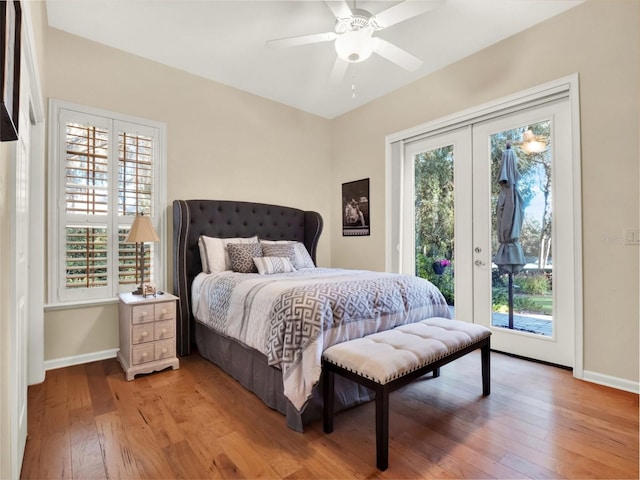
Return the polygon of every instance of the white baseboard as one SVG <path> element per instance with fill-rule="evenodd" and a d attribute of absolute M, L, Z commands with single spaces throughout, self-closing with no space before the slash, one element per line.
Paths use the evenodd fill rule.
<path fill-rule="evenodd" d="M 70 357 L 66 357 L 55 359 L 44 361 L 44 366 L 45 370 L 50 370 L 97 361 L 111 358 L 115 358 L 119 350 L 118 348 L 113 349 L 95 352 Z"/>
<path fill-rule="evenodd" d="M 582 379 L 586 381 L 634 393 L 639 394 L 640 392 L 640 383 L 595 372 L 584 370 Z"/>
<path fill-rule="evenodd" d="M 66 357 L 44 361 L 44 367 L 45 371 L 107 359 L 116 357 L 119 349 L 112 349 L 80 355 L 70 357 Z M 640 394 L 640 383 L 591 371 L 583 370 L 582 380 L 638 394 Z"/>

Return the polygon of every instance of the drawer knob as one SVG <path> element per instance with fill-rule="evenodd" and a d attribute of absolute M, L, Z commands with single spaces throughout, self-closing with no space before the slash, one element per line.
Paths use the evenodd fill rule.
<path fill-rule="evenodd" d="M 141 314 L 141 316 L 145 316 L 149 313 L 146 311 L 142 311 Z"/>
<path fill-rule="evenodd" d="M 165 308 L 164 307 L 161 311 L 162 314 L 164 315 L 168 313 L 168 310 Z"/>
<path fill-rule="evenodd" d="M 142 352 L 142 357 L 145 358 L 149 355 L 147 354 L 149 353 L 145 352 L 143 354 Z"/>
<path fill-rule="evenodd" d="M 162 334 L 166 334 L 168 330 L 165 328 L 164 327 L 161 331 Z"/>
<path fill-rule="evenodd" d="M 162 351 L 163 354 L 165 354 L 169 351 L 168 350 L 167 348 L 163 348 Z"/>
<path fill-rule="evenodd" d="M 145 331 L 141 333 L 142 338 L 143 337 L 147 337 L 148 336 L 148 332 Z"/>

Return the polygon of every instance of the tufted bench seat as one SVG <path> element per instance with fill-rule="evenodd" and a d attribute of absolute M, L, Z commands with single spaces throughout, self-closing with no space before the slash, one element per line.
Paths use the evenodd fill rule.
<path fill-rule="evenodd" d="M 481 353 L 483 395 L 490 395 L 490 330 L 485 327 L 456 320 L 434 317 L 416 323 L 399 326 L 395 328 L 331 346 L 323 352 L 322 362 L 324 377 L 324 432 L 329 433 L 333 432 L 334 398 L 334 374 L 338 374 L 375 391 L 376 411 L 376 441 L 377 467 L 381 470 L 386 470 L 388 465 L 388 452 L 389 394 L 431 371 L 436 378 L 440 367 L 479 348 Z"/>

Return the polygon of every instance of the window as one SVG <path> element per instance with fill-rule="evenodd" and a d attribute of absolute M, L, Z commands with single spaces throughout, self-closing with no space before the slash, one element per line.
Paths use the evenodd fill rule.
<path fill-rule="evenodd" d="M 141 265 L 145 270 L 145 276 L 160 285 L 164 283 L 164 275 L 160 261 L 164 256 L 166 241 L 161 213 L 165 200 L 164 124 L 52 100 L 50 105 L 49 224 L 49 303 L 85 303 L 111 299 L 123 291 L 131 291 L 140 281 L 139 274 Z M 159 243 L 146 245 L 145 259 L 138 259 L 136 244 L 124 243 L 134 217 L 139 212 L 151 218 L 161 239 Z"/>

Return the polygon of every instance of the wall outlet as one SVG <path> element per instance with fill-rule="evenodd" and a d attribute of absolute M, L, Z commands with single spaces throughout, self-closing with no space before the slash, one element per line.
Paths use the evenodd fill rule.
<path fill-rule="evenodd" d="M 623 233 L 624 243 L 626 245 L 640 245 L 640 229 L 624 229 Z"/>

